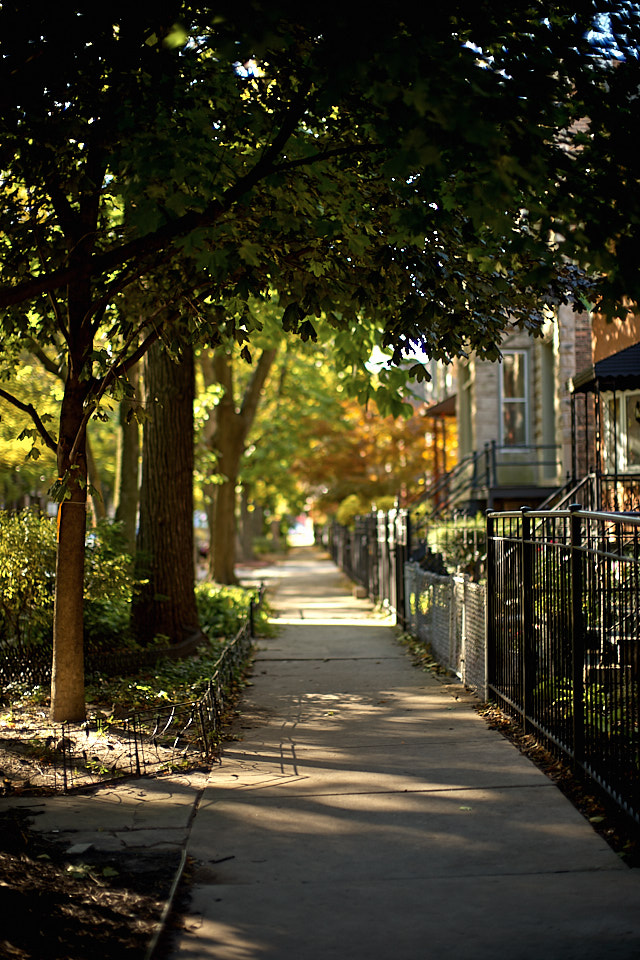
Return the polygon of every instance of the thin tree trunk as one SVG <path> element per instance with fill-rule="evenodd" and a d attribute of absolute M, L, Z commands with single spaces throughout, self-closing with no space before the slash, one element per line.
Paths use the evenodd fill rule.
<path fill-rule="evenodd" d="M 89 492 L 89 500 L 91 508 L 93 524 L 95 525 L 99 520 L 106 519 L 107 514 L 103 487 L 99 468 L 93 455 L 89 434 L 86 435 L 86 454 L 89 484 L 94 489 Z"/>
<path fill-rule="evenodd" d="M 58 516 L 56 574 L 54 609 L 52 679 L 51 686 L 51 719 L 58 722 L 83 720 L 86 712 L 84 686 L 83 613 L 84 563 L 86 524 L 86 485 L 87 469 L 84 438 L 80 439 L 78 455 L 71 470 L 70 455 L 82 423 L 86 385 L 68 376 L 61 411 L 57 458 L 59 476 L 67 480 L 69 497 L 60 504 Z"/>
<path fill-rule="evenodd" d="M 215 428 L 210 439 L 210 446 L 218 458 L 217 469 L 223 480 L 216 490 L 213 523 L 210 527 L 211 537 L 209 560 L 209 571 L 213 581 L 224 584 L 234 584 L 238 582 L 235 573 L 236 527 L 236 490 L 241 460 L 244 453 L 247 437 L 255 418 L 264 385 L 277 353 L 277 347 L 263 351 L 258 361 L 245 391 L 240 409 L 236 410 L 232 361 L 230 356 L 220 348 L 214 353 L 211 377 L 224 388 L 224 394 L 215 411 Z"/>
<path fill-rule="evenodd" d="M 119 425 L 115 491 L 116 510 L 114 519 L 122 524 L 122 530 L 127 548 L 132 555 L 135 553 L 139 490 L 140 431 L 137 419 L 132 415 L 138 402 L 137 397 L 121 400 L 119 407 Z M 129 381 L 137 395 L 139 381 L 138 365 L 129 370 Z"/>
<path fill-rule="evenodd" d="M 250 488 L 244 483 L 241 490 L 240 513 L 239 542 L 241 546 L 242 561 L 249 561 L 254 559 L 253 545 L 254 535 L 254 527 L 253 522 L 254 512 L 249 509 Z"/>
<path fill-rule="evenodd" d="M 138 570 L 144 583 L 133 604 L 133 623 L 136 634 L 143 642 L 163 634 L 175 645 L 193 638 L 194 644 L 201 638 L 194 589 L 193 478 L 193 421 L 194 367 L 192 350 L 186 351 L 180 363 L 173 362 L 159 343 L 147 353 L 145 368 L 145 404 L 150 415 L 143 432 L 143 467 L 140 500 L 140 521 L 137 546 Z"/>

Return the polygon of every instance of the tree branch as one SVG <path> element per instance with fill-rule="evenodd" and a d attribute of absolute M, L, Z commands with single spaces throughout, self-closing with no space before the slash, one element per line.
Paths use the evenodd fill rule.
<path fill-rule="evenodd" d="M 57 452 L 57 443 L 46 428 L 32 404 L 26 404 L 0 387 L 0 398 L 4 399 L 20 410 L 28 415 L 32 420 L 37 430 L 46 446 L 55 453 Z"/>
<path fill-rule="evenodd" d="M 57 378 L 62 380 L 66 380 L 66 366 L 60 367 L 53 359 L 49 357 L 37 342 L 33 338 L 29 338 L 29 351 L 38 359 L 45 370 Z"/>
<path fill-rule="evenodd" d="M 240 415 L 242 425 L 243 443 L 246 438 L 254 420 L 262 391 L 267 377 L 277 354 L 277 346 L 262 351 L 252 376 L 245 390 Z"/>
<path fill-rule="evenodd" d="M 93 277 L 124 266 L 128 261 L 132 280 L 173 256 L 175 252 L 170 249 L 172 242 L 201 227 L 211 227 L 246 193 L 274 170 L 274 161 L 282 151 L 305 112 L 308 89 L 306 84 L 291 105 L 284 121 L 274 139 L 250 171 L 228 188 L 221 200 L 215 200 L 200 212 L 192 211 L 165 224 L 157 230 L 99 254 L 93 254 L 91 261 L 91 271 Z M 71 283 L 77 279 L 78 269 L 74 267 L 64 267 L 42 276 L 33 278 L 20 284 L 0 288 L 0 306 L 11 306 Z M 160 254 L 159 259 L 149 260 L 155 254 Z"/>
<path fill-rule="evenodd" d="M 307 166 L 337 157 L 372 152 L 381 148 L 371 145 L 360 145 L 321 151 L 305 157 L 279 164 L 273 166 L 272 171 L 276 173 L 286 172 L 303 166 Z"/>

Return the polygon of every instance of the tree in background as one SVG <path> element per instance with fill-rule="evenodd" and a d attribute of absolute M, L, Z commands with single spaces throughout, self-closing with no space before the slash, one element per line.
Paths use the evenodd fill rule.
<path fill-rule="evenodd" d="M 316 512 L 333 515 L 346 498 L 358 498 L 358 513 L 368 513 L 372 507 L 401 500 L 408 490 L 419 488 L 420 482 L 432 468 L 432 452 L 425 439 L 426 423 L 416 410 L 409 418 L 383 416 L 371 405 L 364 407 L 353 400 L 346 399 L 341 403 L 342 415 L 339 421 L 314 424 L 311 435 L 311 456 L 305 461 L 295 464 L 298 474 L 314 499 Z"/>
<path fill-rule="evenodd" d="M 253 425 L 264 388 L 277 353 L 277 346 L 266 346 L 259 351 L 255 363 L 249 368 L 239 391 L 237 371 L 238 357 L 234 355 L 233 345 L 222 345 L 201 359 L 207 388 L 216 383 L 220 389 L 220 398 L 212 413 L 212 422 L 208 438 L 209 449 L 215 456 L 218 481 L 212 488 L 212 494 L 208 512 L 210 537 L 209 562 L 209 575 L 214 581 L 224 584 L 238 583 L 235 575 L 236 515 L 236 492 L 242 459 L 246 449 L 249 433 Z"/>
<path fill-rule="evenodd" d="M 46 496 L 55 459 L 52 451 L 46 447 L 42 453 L 31 437 L 31 432 L 34 427 L 30 410 L 37 405 L 46 421 L 55 417 L 60 397 L 55 394 L 62 389 L 56 379 L 42 372 L 37 361 L 22 354 L 19 368 L 15 373 L 13 384 L 15 398 L 24 406 L 11 405 L 0 397 L 0 439 L 1 443 L 0 482 L 2 486 L 1 502 L 3 507 L 28 505 L 34 502 L 39 504 Z"/>
<path fill-rule="evenodd" d="M 118 431 L 114 489 L 115 520 L 122 525 L 123 538 L 132 556 L 135 552 L 139 496 L 139 464 L 141 453 L 140 430 L 140 376 L 139 365 L 134 365 L 128 371 L 127 375 L 130 386 L 130 393 L 121 399 L 118 406 Z"/>
<path fill-rule="evenodd" d="M 64 388 L 65 371 L 59 369 L 53 357 L 45 353 L 32 344 L 34 354 L 22 349 L 19 355 L 19 367 L 14 378 L 14 402 L 10 403 L 0 397 L 0 439 L 2 443 L 2 459 L 0 463 L 0 481 L 3 491 L 0 501 L 6 506 L 35 504 L 42 509 L 48 500 L 48 492 L 55 467 L 55 458 L 49 446 L 42 449 L 31 412 L 37 408 L 46 424 L 58 419 Z M 114 446 L 109 413 L 102 410 L 102 418 L 92 420 L 87 438 L 89 498 L 94 523 L 106 516 L 107 507 L 114 490 L 113 455 Z"/>
<path fill-rule="evenodd" d="M 292 337 L 283 338 L 250 435 L 240 469 L 242 533 L 245 523 L 249 529 L 243 543 L 245 554 L 250 552 L 250 534 L 262 537 L 267 533 L 267 523 L 272 536 L 279 532 L 282 521 L 303 512 L 308 505 L 309 489 L 303 478 L 304 466 L 312 456 L 312 438 L 314 427 L 321 423 L 330 423 L 341 419 L 341 409 L 337 392 L 338 387 L 348 375 L 339 369 L 342 361 L 330 330 L 325 327 L 317 342 L 304 342 Z M 370 378 L 367 372 L 357 377 L 349 376 L 349 383 L 363 388 Z"/>

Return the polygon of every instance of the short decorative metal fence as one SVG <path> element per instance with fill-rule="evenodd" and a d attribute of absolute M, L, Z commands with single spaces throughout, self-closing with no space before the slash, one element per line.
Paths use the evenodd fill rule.
<path fill-rule="evenodd" d="M 235 691 L 250 658 L 253 646 L 255 614 L 262 603 L 265 590 L 261 587 L 257 600 L 251 602 L 250 614 L 236 634 L 224 647 L 210 678 L 203 682 L 202 693 L 195 699 L 179 703 L 169 703 L 147 710 L 138 711 L 125 718 L 98 716 L 81 723 L 68 723 L 52 725 L 39 736 L 47 746 L 47 770 L 41 770 L 43 787 L 63 792 L 130 776 L 152 775 L 196 768 L 220 758 L 223 729 Z"/>
<path fill-rule="evenodd" d="M 0 641 L 0 696 L 13 681 L 29 686 L 48 685 L 51 680 L 52 652 L 51 639 L 46 643 L 34 643 L 19 641 L 13 639 Z M 84 656 L 85 676 L 89 678 L 96 675 L 109 676 L 127 676 L 145 667 L 151 667 L 161 659 L 171 654 L 171 648 L 167 646 L 159 646 L 143 650 L 105 651 L 104 647 L 100 648 L 86 645 Z"/>
<path fill-rule="evenodd" d="M 584 770 L 640 823 L 640 517 L 585 511 L 575 505 L 572 510 L 488 513 L 488 596 L 487 659 L 489 697 L 521 717 L 523 724 Z"/>

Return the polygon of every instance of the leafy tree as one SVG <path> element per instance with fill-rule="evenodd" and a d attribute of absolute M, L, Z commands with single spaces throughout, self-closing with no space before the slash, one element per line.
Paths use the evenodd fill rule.
<path fill-rule="evenodd" d="M 241 462 L 246 448 L 248 435 L 254 421 L 264 386 L 276 356 L 277 346 L 267 346 L 262 349 L 243 386 L 241 395 L 237 397 L 233 350 L 223 345 L 217 348 L 210 357 L 203 357 L 206 387 L 216 384 L 221 388 L 222 393 L 213 413 L 214 423 L 209 439 L 210 447 L 216 458 L 219 481 L 214 487 L 210 513 L 210 563 L 209 574 L 215 582 L 229 585 L 237 583 L 234 570 L 236 529 L 236 492 Z"/>
<path fill-rule="evenodd" d="M 433 468 L 432 449 L 426 444 L 424 420 L 416 413 L 407 419 L 381 416 L 371 405 L 363 407 L 357 401 L 345 399 L 341 406 L 341 419 L 313 425 L 313 456 L 297 467 L 309 490 L 315 492 L 316 508 L 331 513 L 348 497 L 356 497 L 361 505 L 357 512 L 368 512 L 373 505 L 379 506 L 384 501 L 402 498 L 407 489 L 417 489 L 420 479 Z"/>
<path fill-rule="evenodd" d="M 323 329 L 317 343 L 305 343 L 293 338 L 285 339 L 277 356 L 267 390 L 261 403 L 241 467 L 240 478 L 253 507 L 273 517 L 296 514 L 305 509 L 311 490 L 306 480 L 305 465 L 314 459 L 315 430 L 319 425 L 339 421 L 342 414 L 338 391 L 342 391 L 346 381 L 354 390 L 367 389 L 370 379 L 368 372 L 354 377 L 354 372 L 341 369 L 342 359 L 330 330 Z"/>
<path fill-rule="evenodd" d="M 57 456 L 59 520 L 52 711 L 55 720 L 82 717 L 82 576 L 87 470 L 86 425 L 108 391 L 126 389 L 125 374 L 162 334 L 171 342 L 170 306 L 181 298 L 181 320 L 189 304 L 191 335 L 217 339 L 216 315 L 205 307 L 208 298 L 223 302 L 240 341 L 254 332 L 245 303 L 275 286 L 280 292 L 285 330 L 314 336 L 313 317 L 324 312 L 336 329 L 356 335 L 366 317 L 378 314 L 380 335 L 397 359 L 417 341 L 431 355 L 454 355 L 470 347 L 494 357 L 502 328 L 516 320 L 535 330 L 546 304 L 564 296 L 574 277 L 562 258 L 562 244 L 548 244 L 549 229 L 568 237 L 576 212 L 571 185 L 590 175 L 580 153 L 570 154 L 555 132 L 582 115 L 594 91 L 611 105 L 610 74 L 587 35 L 596 13 L 614 5 L 596 2 L 532 5 L 453 3 L 430 10 L 427 30 L 422 12 L 344 5 L 253 4 L 74 5 L 30 4 L 28 17 L 15 0 L 0 7 L 0 163 L 5 185 L 0 199 L 2 351 L 26 335 L 44 347 L 56 339 L 65 346 L 67 376 L 56 437 L 34 410 L 32 416 L 43 441 Z M 134 283 L 149 302 L 138 323 L 117 308 L 119 300 Z M 585 246 L 574 232 L 570 247 L 577 257 Z M 601 236 L 610 237 L 617 224 L 602 223 Z M 0 394 L 11 402 L 16 395 L 3 387 Z"/>
<path fill-rule="evenodd" d="M 34 424 L 28 410 L 38 403 L 43 417 L 54 417 L 59 398 L 54 395 L 57 383 L 38 370 L 37 362 L 25 360 L 17 371 L 14 380 L 14 393 L 23 407 L 8 403 L 0 397 L 0 432 L 1 452 L 0 467 L 1 501 L 6 508 L 14 504 L 22 505 L 23 498 L 33 496 L 39 500 L 48 490 L 54 457 L 48 449 L 41 458 L 36 446 L 35 457 L 29 456 L 35 445 L 30 435 Z"/>

